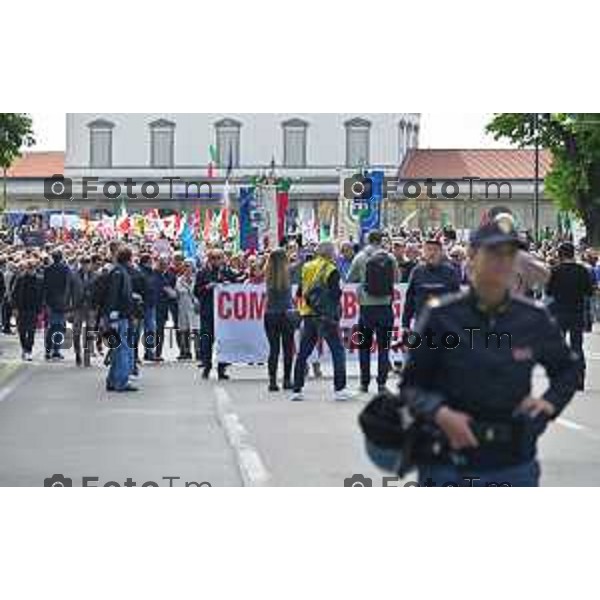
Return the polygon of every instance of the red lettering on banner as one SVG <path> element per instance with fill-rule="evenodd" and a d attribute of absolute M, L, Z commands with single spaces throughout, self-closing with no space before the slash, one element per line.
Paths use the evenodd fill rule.
<path fill-rule="evenodd" d="M 226 303 L 231 303 L 231 295 L 227 292 L 221 291 L 218 296 L 218 314 L 220 319 L 227 320 L 231 318 L 231 310 L 228 306 L 226 309 Z"/>
<path fill-rule="evenodd" d="M 263 318 L 266 302 L 266 294 L 262 293 L 252 292 L 250 296 L 250 318 L 259 320 Z"/>
<path fill-rule="evenodd" d="M 355 290 L 345 290 L 342 295 L 342 313 L 344 319 L 353 320 L 357 318 L 358 310 L 358 298 Z"/>
<path fill-rule="evenodd" d="M 248 303 L 247 300 L 247 296 L 245 292 L 239 292 L 234 295 L 233 310 L 235 320 L 243 320 L 247 318 L 247 307 Z"/>

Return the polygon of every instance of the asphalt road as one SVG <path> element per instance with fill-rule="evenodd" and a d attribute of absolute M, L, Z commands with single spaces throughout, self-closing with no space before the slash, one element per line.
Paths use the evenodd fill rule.
<path fill-rule="evenodd" d="M 285 392 L 268 393 L 262 366 L 232 367 L 230 382 L 202 381 L 194 364 L 177 364 L 173 359 L 162 365 L 145 367 L 139 384 L 143 391 L 135 394 L 107 394 L 104 390 L 105 368 L 97 364 L 88 369 L 77 368 L 70 354 L 64 363 L 47 363 L 41 359 L 39 348 L 33 363 L 21 365 L 17 359 L 18 347 L 15 337 L 0 336 L 0 486 L 41 486 L 52 474 L 62 474 L 79 487 L 85 477 L 90 487 L 109 483 L 170 486 L 196 485 L 229 486 L 343 486 L 344 479 L 358 473 L 372 479 L 374 487 L 382 485 L 383 474 L 370 464 L 364 452 L 356 417 L 368 398 L 361 397 L 346 403 L 332 402 L 332 379 L 308 380 L 306 402 L 292 403 Z M 541 447 L 544 486 L 600 486 L 600 329 L 586 340 L 589 361 L 587 391 L 577 395 L 569 408 L 545 435 Z M 534 385 L 542 388 L 545 378 L 538 374 Z M 349 384 L 356 388 L 357 380 L 352 377 Z"/>

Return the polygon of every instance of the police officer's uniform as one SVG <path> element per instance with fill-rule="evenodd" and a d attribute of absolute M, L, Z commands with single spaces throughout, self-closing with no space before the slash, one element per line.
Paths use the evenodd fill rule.
<path fill-rule="evenodd" d="M 551 382 L 543 398 L 554 405 L 557 416 L 573 396 L 577 383 L 577 361 L 566 345 L 556 323 L 542 304 L 507 294 L 505 301 L 492 311 L 486 309 L 472 289 L 436 300 L 424 312 L 415 331 L 423 337 L 420 346 L 410 350 L 401 390 L 416 416 L 424 424 L 415 448 L 415 460 L 418 466 L 420 482 L 424 485 L 469 484 L 471 477 L 477 478 L 476 484 L 537 486 L 539 479 L 539 468 L 536 459 L 536 441 L 547 425 L 547 417 L 529 418 L 516 410 L 531 391 L 532 372 L 537 363 L 544 366 Z M 479 442 L 479 447 L 455 452 L 450 449 L 445 436 L 434 424 L 435 413 L 443 405 L 468 414 L 473 418 L 472 429 Z M 501 231 L 495 223 L 483 227 L 475 233 L 472 244 L 493 245 L 517 240 L 516 233 Z M 408 341 L 416 347 L 417 338 Z"/>

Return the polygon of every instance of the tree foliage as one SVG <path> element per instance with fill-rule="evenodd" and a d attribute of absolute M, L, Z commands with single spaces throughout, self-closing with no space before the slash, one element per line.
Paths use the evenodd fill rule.
<path fill-rule="evenodd" d="M 521 147 L 530 147 L 538 144 L 542 148 L 548 149 L 552 155 L 552 166 L 545 182 L 547 192 L 561 209 L 574 211 L 584 220 L 591 241 L 596 245 L 600 244 L 600 115 L 595 113 L 497 113 L 487 127 L 487 131 L 493 134 L 496 139 L 505 138 Z"/>
<path fill-rule="evenodd" d="M 6 171 L 20 155 L 22 147 L 31 147 L 35 142 L 32 126 L 32 119 L 27 113 L 0 113 L 0 169 Z"/>

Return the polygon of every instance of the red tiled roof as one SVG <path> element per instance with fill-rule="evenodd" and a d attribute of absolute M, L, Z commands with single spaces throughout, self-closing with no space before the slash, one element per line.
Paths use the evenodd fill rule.
<path fill-rule="evenodd" d="M 451 149 L 447 150 L 439 149 L 418 149 L 410 152 L 400 170 L 400 178 L 405 179 L 461 179 L 467 177 L 502 180 L 519 179 L 534 179 L 535 150 L 526 149 Z M 543 178 L 551 168 L 551 153 L 542 149 L 540 153 L 540 177 Z"/>
<path fill-rule="evenodd" d="M 21 157 L 16 160 L 8 171 L 8 178 L 43 178 L 51 176 L 54 174 L 64 174 L 64 161 L 65 153 L 61 151 L 50 151 L 48 152 L 24 152 Z"/>

